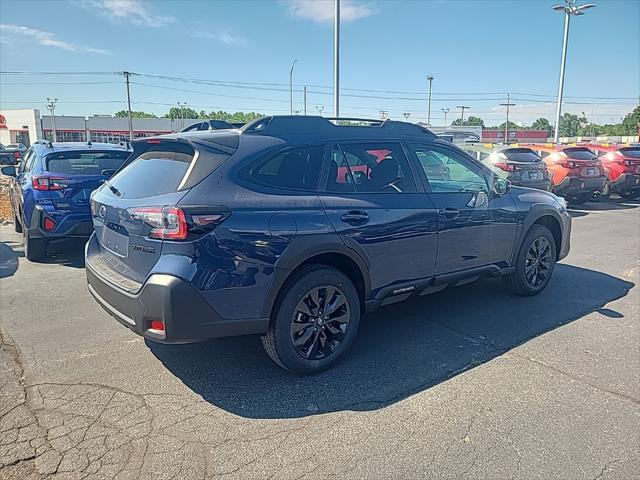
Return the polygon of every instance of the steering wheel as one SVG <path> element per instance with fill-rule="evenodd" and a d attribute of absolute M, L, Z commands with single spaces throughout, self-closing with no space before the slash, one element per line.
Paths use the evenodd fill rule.
<path fill-rule="evenodd" d="M 396 193 L 400 193 L 403 191 L 400 187 L 402 181 L 401 179 L 397 179 L 380 187 L 379 191 L 380 190 L 385 191 L 383 190 L 388 190 L 392 191 Z"/>

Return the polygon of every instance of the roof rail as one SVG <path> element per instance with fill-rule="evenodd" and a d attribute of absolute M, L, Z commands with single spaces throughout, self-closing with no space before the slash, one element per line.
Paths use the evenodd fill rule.
<path fill-rule="evenodd" d="M 400 136 L 412 136 L 426 134 L 433 138 L 436 136 L 429 130 L 421 126 L 412 123 L 388 120 L 353 118 L 309 116 L 266 116 L 249 123 L 240 129 L 242 133 L 262 134 L 270 136 L 296 136 L 312 134 L 339 135 L 353 132 L 357 129 L 359 134 L 369 135 L 379 128 L 385 130 L 385 133 L 396 134 Z M 348 122 L 358 122 L 367 123 L 370 125 L 353 125 L 336 123 L 341 121 Z"/>

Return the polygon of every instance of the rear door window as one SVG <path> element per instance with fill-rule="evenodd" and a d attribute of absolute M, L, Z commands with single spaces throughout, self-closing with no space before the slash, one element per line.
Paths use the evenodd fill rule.
<path fill-rule="evenodd" d="M 48 172 L 70 175 L 111 175 L 119 168 L 128 157 L 130 153 L 129 151 L 72 151 L 53 152 L 45 157 L 45 168 Z"/>
<path fill-rule="evenodd" d="M 241 171 L 240 177 L 255 184 L 280 189 L 288 189 L 315 192 L 321 169 L 324 151 L 324 146 L 316 145 L 286 149 L 250 165 Z"/>
<path fill-rule="evenodd" d="M 353 144 L 345 143 L 334 149 L 329 167 L 329 173 L 327 185 L 327 191 L 337 192 L 348 191 L 354 191 L 360 193 L 394 193 L 417 192 L 416 186 L 408 162 L 401 145 L 396 143 L 361 143 Z"/>

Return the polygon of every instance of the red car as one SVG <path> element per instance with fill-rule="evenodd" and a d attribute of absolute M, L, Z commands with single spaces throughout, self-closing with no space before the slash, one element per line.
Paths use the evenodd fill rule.
<path fill-rule="evenodd" d="M 607 181 L 602 163 L 592 151 L 585 146 L 578 145 L 531 144 L 525 145 L 520 144 L 520 146 L 526 146 L 537 152 L 543 159 L 552 177 L 551 191 L 557 195 L 565 198 L 568 202 L 576 204 L 584 203 L 597 196 L 604 190 Z"/>
<path fill-rule="evenodd" d="M 602 197 L 608 197 L 610 194 L 615 193 L 626 199 L 631 199 L 640 197 L 640 146 L 636 146 L 621 144 L 590 144 L 586 146 L 596 153 L 601 160 L 607 176 L 607 183 L 602 193 Z"/>

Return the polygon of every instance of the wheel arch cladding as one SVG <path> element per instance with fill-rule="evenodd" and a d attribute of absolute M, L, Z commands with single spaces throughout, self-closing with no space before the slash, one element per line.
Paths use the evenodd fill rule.
<path fill-rule="evenodd" d="M 304 252 L 282 265 L 277 265 L 275 272 L 276 277 L 268 294 L 264 308 L 264 317 L 270 316 L 285 285 L 301 268 L 310 265 L 322 265 L 334 268 L 346 275 L 353 283 L 358 293 L 361 306 L 363 309 L 370 287 L 370 281 L 367 275 L 368 269 L 366 263 L 353 252 L 347 252 L 345 247 L 341 242 L 337 248 L 321 249 Z"/>
<path fill-rule="evenodd" d="M 562 233 L 560 223 L 554 216 L 548 214 L 540 217 L 536 219 L 534 223 L 526 230 L 529 231 L 533 225 L 542 225 L 549 229 L 553 236 L 554 241 L 556 248 L 556 261 L 558 258 L 562 244 Z"/>

